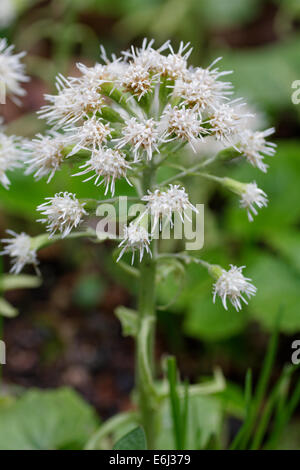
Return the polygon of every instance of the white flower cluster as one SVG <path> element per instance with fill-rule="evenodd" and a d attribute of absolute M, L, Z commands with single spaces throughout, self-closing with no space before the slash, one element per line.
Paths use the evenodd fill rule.
<path fill-rule="evenodd" d="M 5 90 L 7 95 L 12 95 L 12 99 L 18 104 L 19 102 L 18 97 L 24 96 L 26 93 L 22 86 L 22 83 L 26 82 L 30 79 L 25 75 L 25 69 L 24 65 L 21 61 L 25 54 L 25 51 L 17 54 L 13 54 L 14 46 L 12 45 L 8 46 L 6 38 L 0 38 L 0 73 L 1 85 L 4 84 Z"/>
<path fill-rule="evenodd" d="M 245 190 L 241 193 L 240 206 L 248 211 L 247 212 L 249 221 L 252 222 L 253 218 L 252 214 L 257 215 L 257 211 L 254 205 L 255 205 L 259 208 L 267 206 L 268 201 L 266 193 L 257 186 L 256 182 L 245 185 Z"/>
<path fill-rule="evenodd" d="M 31 243 L 31 237 L 23 232 L 19 234 L 7 229 L 7 233 L 13 237 L 11 238 L 0 240 L 6 244 L 5 248 L 0 254 L 1 255 L 9 255 L 12 259 L 12 265 L 11 272 L 15 274 L 19 274 L 22 270 L 26 264 L 32 264 L 37 270 L 38 262 L 36 250 L 32 248 Z"/>
<path fill-rule="evenodd" d="M 184 188 L 177 185 L 169 185 L 168 189 L 164 191 L 157 189 L 153 192 L 149 191 L 141 200 L 147 203 L 146 209 L 137 220 L 133 222 L 127 227 L 125 227 L 122 241 L 119 245 L 121 249 L 118 259 L 118 262 L 125 252 L 129 250 L 133 251 L 132 260 L 132 264 L 134 260 L 134 254 L 136 250 L 140 250 L 140 262 L 142 259 L 145 251 L 151 255 L 150 246 L 151 238 L 154 234 L 157 227 L 161 232 L 164 222 L 173 226 L 173 214 L 177 213 L 184 223 L 184 216 L 190 220 L 188 212 L 197 212 L 197 210 L 190 202 L 187 194 Z M 152 216 L 151 235 L 142 224 L 142 220 L 148 215 Z"/>
<path fill-rule="evenodd" d="M 238 267 L 231 265 L 231 269 L 227 271 L 223 269 L 221 274 L 215 283 L 213 287 L 213 301 L 215 301 L 217 295 L 221 298 L 223 305 L 226 310 L 228 309 L 227 304 L 227 297 L 231 303 L 238 312 L 242 308 L 241 301 L 247 304 L 248 303 L 244 296 L 245 294 L 248 299 L 256 293 L 256 287 L 250 283 L 251 279 L 244 277 L 242 273 L 244 266 Z"/>
<path fill-rule="evenodd" d="M 199 140 L 203 140 L 203 136 L 209 132 L 202 125 L 201 121 L 193 109 L 187 108 L 184 106 L 181 107 L 168 105 L 164 111 L 163 117 L 165 117 L 166 137 L 170 141 L 178 139 L 184 142 L 189 142 L 190 145 L 194 152 L 196 152 L 196 147 Z"/>
<path fill-rule="evenodd" d="M 147 156 L 148 160 L 152 160 L 152 155 L 154 151 L 159 152 L 158 146 L 159 140 L 159 134 L 157 124 L 152 118 L 147 120 L 139 121 L 134 117 L 126 121 L 125 125 L 122 129 L 122 136 L 118 139 L 116 139 L 117 143 L 117 148 L 122 148 L 128 144 L 132 146 L 134 158 L 135 161 L 138 161 L 140 155 L 145 151 Z"/>
<path fill-rule="evenodd" d="M 240 150 L 249 162 L 252 165 L 260 170 L 265 173 L 267 172 L 268 165 L 263 162 L 264 155 L 274 156 L 276 149 L 276 144 L 266 141 L 266 138 L 273 134 L 276 130 L 274 128 L 270 128 L 266 130 L 261 132 L 257 131 L 255 132 L 251 130 L 247 129 L 243 130 L 240 134 L 240 138 L 238 146 Z"/>
<path fill-rule="evenodd" d="M 232 72 L 220 71 L 217 65 L 218 59 L 207 68 L 188 66 L 188 59 L 191 52 L 190 46 L 182 43 L 176 53 L 168 41 L 156 51 L 153 47 L 153 40 L 148 43 L 145 39 L 141 48 L 133 48 L 123 52 L 120 58 L 113 56 L 110 61 L 102 47 L 103 64 L 98 63 L 93 67 L 77 64 L 81 76 L 65 78 L 60 74 L 57 79 L 57 94 L 44 96 L 48 103 L 40 110 L 40 116 L 53 126 L 52 138 L 38 136 L 30 150 L 32 155 L 28 171 L 35 173 L 37 178 L 46 175 L 51 179 L 56 170 L 60 168 L 63 158 L 62 145 L 69 148 L 69 157 L 83 150 L 91 153 L 88 163 L 84 166 L 85 172 L 77 172 L 78 175 L 94 170 L 95 181 L 98 185 L 100 176 L 108 189 L 107 181 L 112 181 L 111 187 L 112 193 L 117 179 L 124 177 L 130 182 L 131 165 L 122 160 L 121 171 L 116 171 L 116 159 L 132 159 L 134 164 L 138 164 L 145 158 L 149 160 L 170 142 L 176 140 L 189 144 L 196 153 L 197 145 L 208 135 L 226 146 L 233 146 L 253 165 L 265 172 L 267 168 L 263 158 L 267 155 L 272 156 L 275 151 L 275 145 L 266 141 L 267 137 L 273 133 L 273 128 L 259 133 L 244 128 L 251 115 L 244 110 L 244 103 L 239 100 L 229 101 L 232 90 L 232 84 L 222 79 Z M 109 166 L 108 154 L 114 155 Z M 38 139 L 44 144 L 41 153 Z M 61 135 L 53 137 L 59 129 Z M 118 155 L 115 150 L 123 149 Z"/>
<path fill-rule="evenodd" d="M 22 149 L 22 141 L 19 137 L 13 136 L 9 136 L 5 134 L 5 128 L 3 127 L 1 117 L 0 120 L 0 182 L 7 190 L 10 185 L 10 181 L 7 175 L 7 172 L 15 169 L 16 168 L 21 167 L 24 160 L 24 152 Z"/>
<path fill-rule="evenodd" d="M 26 146 L 28 171 L 38 179 L 45 176 L 49 182 L 64 163 L 72 162 L 75 167 L 74 175 L 87 177 L 84 181 L 93 180 L 94 184 L 104 186 L 104 193 L 114 194 L 117 181 L 122 179 L 135 186 L 139 197 L 145 205 L 145 211 L 140 218 L 126 227 L 120 245 L 119 260 L 126 251 L 132 251 L 133 257 L 137 250 L 141 261 L 145 253 L 151 255 L 151 243 L 155 229 L 162 230 L 163 222 L 172 226 L 174 214 L 178 214 L 182 221 L 189 218 L 196 209 L 191 203 L 184 187 L 176 185 L 165 186 L 176 178 L 172 177 L 159 187 L 152 181 L 148 185 L 144 182 L 147 169 L 154 170 L 173 152 L 187 144 L 195 154 L 208 138 L 219 148 L 234 148 L 246 161 L 263 172 L 267 171 L 266 156 L 274 156 L 276 145 L 266 140 L 274 131 L 273 127 L 262 132 L 249 129 L 249 122 L 253 117 L 241 99 L 231 99 L 233 87 L 226 77 L 232 72 L 219 70 L 218 59 L 206 68 L 189 66 L 188 60 L 192 50 L 189 45 L 181 43 L 176 52 L 168 41 L 155 51 L 152 41 L 144 40 L 141 48 L 132 47 L 117 57 L 108 58 L 105 50 L 101 48 L 102 63 L 96 63 L 92 68 L 78 63 L 79 77 L 57 76 L 57 94 L 45 95 L 46 103 L 39 112 L 40 118 L 45 119 L 52 129 L 45 135 L 39 135 Z M 87 213 L 85 206 L 74 194 L 65 192 L 57 194 L 38 207 L 51 238 L 57 232 L 64 238 L 80 224 Z M 219 294 L 226 309 L 227 297 L 238 311 L 241 307 L 241 301 L 255 293 L 255 288 L 242 274 L 242 268 L 233 267 L 227 272 L 223 269 L 214 286 L 214 298 Z M 267 205 L 267 196 L 255 183 L 243 184 L 227 178 L 219 178 L 206 174 L 209 178 L 219 181 L 240 196 L 240 206 L 246 209 L 250 222 L 257 213 L 257 209 Z M 152 217 L 153 223 L 149 233 L 141 221 L 145 215 Z"/>
<path fill-rule="evenodd" d="M 25 162 L 29 165 L 25 172 L 29 174 L 33 173 L 37 180 L 45 176 L 48 176 L 48 182 L 52 179 L 56 171 L 60 168 L 64 158 L 65 139 L 63 139 L 62 135 L 56 132 L 52 132 L 45 136 L 38 134 L 34 140 L 25 143 L 24 148 L 32 157 Z"/>
<path fill-rule="evenodd" d="M 150 239 L 148 231 L 140 224 L 137 222 L 133 222 L 128 226 L 124 228 L 123 238 L 119 246 L 121 250 L 117 261 L 119 261 L 125 252 L 128 250 L 132 251 L 132 265 L 134 261 L 135 250 L 140 252 L 139 259 L 141 263 L 145 250 L 151 257 L 150 243 Z"/>
<path fill-rule="evenodd" d="M 115 188 L 115 180 L 124 177 L 130 186 L 131 184 L 126 175 L 127 169 L 131 168 L 125 159 L 125 155 L 121 152 L 117 150 L 109 148 L 105 149 L 94 150 L 90 158 L 81 168 L 85 169 L 77 174 L 81 175 L 92 172 L 94 173 L 84 181 L 88 181 L 95 178 L 95 184 L 100 185 L 105 182 L 105 195 L 107 194 L 109 187 L 112 194 L 114 196 Z M 99 182 L 102 177 L 103 179 Z"/>
<path fill-rule="evenodd" d="M 52 238 L 57 231 L 61 233 L 62 238 L 63 238 L 70 234 L 73 228 L 75 228 L 82 222 L 83 216 L 88 214 L 87 213 L 84 208 L 85 203 L 81 203 L 77 200 L 75 195 L 71 193 L 66 192 L 64 193 L 59 193 L 52 197 L 46 198 L 48 201 L 40 205 L 37 209 L 46 218 L 38 220 L 41 222 L 47 223 L 47 231 L 51 233 L 49 238 Z"/>
<path fill-rule="evenodd" d="M 146 207 L 147 211 L 153 218 L 152 232 L 154 232 L 158 224 L 161 231 L 162 227 L 162 222 L 165 218 L 169 224 L 173 225 L 172 216 L 176 212 L 179 216 L 183 223 L 184 221 L 183 216 L 186 216 L 190 220 L 188 213 L 187 212 L 189 208 L 192 211 L 197 212 L 197 210 L 190 202 L 187 194 L 184 188 L 177 185 L 170 185 L 168 190 L 164 191 L 157 189 L 153 192 L 148 191 L 148 195 L 146 195 L 141 199 L 147 203 Z"/>

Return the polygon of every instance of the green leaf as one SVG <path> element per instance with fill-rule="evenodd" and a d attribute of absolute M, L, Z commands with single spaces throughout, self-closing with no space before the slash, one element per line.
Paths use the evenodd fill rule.
<path fill-rule="evenodd" d="M 48 391 L 34 390 L 27 391 L 24 395 L 9 406 L 0 407 L 0 450 L 23 450 L 82 449 L 87 440 L 99 425 L 99 421 L 91 407 L 81 399 L 81 397 L 73 390 L 66 388 Z"/>
<path fill-rule="evenodd" d="M 114 446 L 113 449 L 116 450 L 147 450 L 146 437 L 144 432 L 142 428 L 138 427 L 133 430 L 120 439 Z"/>
<path fill-rule="evenodd" d="M 280 231 L 273 232 L 268 235 L 268 241 L 272 248 L 279 252 L 283 259 L 285 260 L 298 271 L 300 275 L 300 233 L 295 230 L 290 230 Z"/>
<path fill-rule="evenodd" d="M 249 259 L 245 259 L 245 264 L 247 264 L 247 276 L 253 279 L 254 284 L 258 287 L 256 295 L 249 303 L 249 313 L 257 320 L 269 329 L 273 328 L 277 318 L 278 307 L 282 305 L 283 313 L 280 322 L 280 330 L 289 334 L 298 332 L 300 327 L 299 302 L 300 280 L 300 276 L 295 274 L 294 270 L 283 261 L 272 255 L 266 254 L 258 254 L 255 250 L 248 253 Z"/>
<path fill-rule="evenodd" d="M 243 329 L 248 319 L 245 309 L 238 313 L 231 305 L 228 305 L 228 310 L 225 310 L 220 299 L 218 297 L 215 304 L 213 303 L 211 282 L 206 282 L 199 291 L 198 295 L 193 296 L 192 302 L 190 303 L 184 325 L 186 333 L 193 337 L 200 338 L 210 341 L 217 341 L 225 339 L 237 334 Z"/>
<path fill-rule="evenodd" d="M 257 240 L 265 239 L 268 244 L 269 234 L 277 233 L 279 229 L 279 220 L 280 222 L 280 232 L 294 226 L 300 218 L 299 194 L 300 162 L 299 156 L 300 150 L 299 142 L 292 141 L 286 142 L 278 142 L 278 150 L 276 155 L 272 159 L 267 157 L 265 160 L 270 166 L 266 175 L 246 163 L 232 168 L 231 173 L 231 177 L 240 181 L 247 182 L 256 181 L 259 187 L 263 189 L 267 194 L 270 201 L 268 207 L 260 210 L 253 223 L 249 223 L 247 217 L 245 210 L 239 208 L 239 198 L 225 191 L 224 193 L 230 203 L 224 218 L 226 231 L 232 238 L 233 235 L 240 239 L 249 240 Z"/>
<path fill-rule="evenodd" d="M 131 336 L 135 337 L 137 335 L 138 329 L 138 316 L 136 311 L 125 307 L 124 306 L 120 306 L 115 309 L 115 313 L 119 320 L 120 320 L 122 327 L 123 335 L 126 336 Z"/>
<path fill-rule="evenodd" d="M 11 304 L 4 299 L 5 298 L 0 297 L 0 315 L 4 316 L 5 317 L 12 318 L 18 315 L 18 310 L 14 308 Z"/>

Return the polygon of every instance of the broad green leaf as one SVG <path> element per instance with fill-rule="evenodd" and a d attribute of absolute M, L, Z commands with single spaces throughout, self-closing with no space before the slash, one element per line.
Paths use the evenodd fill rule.
<path fill-rule="evenodd" d="M 114 446 L 113 449 L 116 450 L 145 450 L 147 449 L 146 438 L 145 434 L 142 428 L 138 427 L 133 430 L 120 439 Z"/>
<path fill-rule="evenodd" d="M 237 334 L 243 329 L 248 319 L 245 309 L 238 313 L 231 305 L 228 301 L 228 310 L 225 310 L 220 299 L 218 297 L 215 304 L 213 303 L 212 292 L 212 283 L 209 279 L 204 285 L 202 290 L 199 290 L 198 294 L 193 296 L 192 301 L 189 305 L 184 325 L 185 332 L 189 335 L 198 338 L 204 339 L 208 341 L 219 341 Z"/>
<path fill-rule="evenodd" d="M 268 242 L 282 257 L 284 259 L 300 273 L 300 233 L 295 230 L 290 230 L 273 232 L 268 234 Z"/>
<path fill-rule="evenodd" d="M 300 283 L 300 276 L 296 274 L 294 270 L 283 261 L 272 255 L 263 253 L 259 255 L 256 251 L 249 252 L 249 256 L 247 269 L 247 276 L 253 279 L 254 284 L 258 287 L 256 294 L 249 303 L 249 314 L 268 328 L 273 328 L 277 318 L 278 308 L 282 306 L 283 314 L 280 320 L 280 330 L 290 334 L 298 332 L 300 328 L 299 301 Z"/>
<path fill-rule="evenodd" d="M 299 142 L 293 141 L 286 142 L 280 141 L 278 145 L 277 155 L 272 158 L 266 158 L 266 162 L 270 165 L 268 172 L 264 174 L 246 163 L 231 168 L 231 177 L 244 182 L 256 181 L 259 187 L 263 189 L 267 194 L 269 198 L 269 203 L 267 208 L 262 208 L 254 219 L 253 223 L 249 223 L 247 218 L 246 211 L 239 208 L 239 198 L 233 194 L 227 192 L 223 192 L 229 202 L 229 205 L 224 219 L 226 230 L 231 237 L 233 235 L 239 239 L 253 240 L 265 238 L 267 243 L 269 234 L 278 232 L 280 223 L 280 233 L 286 227 L 291 227 L 300 220 L 299 192 L 300 162 L 299 156 L 300 152 L 300 147 Z"/>
<path fill-rule="evenodd" d="M 0 407 L 0 450 L 27 450 L 82 449 L 90 436 L 99 426 L 99 421 L 91 407 L 81 399 L 81 398 L 75 391 L 65 388 L 47 391 L 35 390 L 28 391 L 24 395 L 9 406 Z"/>

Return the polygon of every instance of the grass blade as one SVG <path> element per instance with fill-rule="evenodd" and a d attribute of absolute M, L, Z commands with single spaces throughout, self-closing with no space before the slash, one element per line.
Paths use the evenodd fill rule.
<path fill-rule="evenodd" d="M 248 369 L 246 374 L 245 385 L 245 405 L 246 413 L 244 422 L 230 447 L 230 450 L 237 450 L 244 435 L 246 429 L 248 425 L 248 421 L 250 418 L 250 412 L 252 396 L 252 373 L 251 369 Z"/>
<path fill-rule="evenodd" d="M 269 342 L 268 348 L 263 364 L 255 394 L 250 407 L 250 414 L 243 436 L 240 448 L 243 450 L 247 448 L 248 443 L 256 423 L 260 408 L 264 398 L 271 374 L 273 366 L 275 361 L 278 343 L 279 334 L 278 327 L 279 323 L 279 319 L 281 316 L 281 310 L 280 308 L 278 315 L 275 328 Z"/>
<path fill-rule="evenodd" d="M 169 384 L 170 400 L 173 424 L 174 435 L 176 450 L 182 450 L 184 443 L 184 429 L 182 429 L 181 410 L 180 403 L 180 399 L 177 388 L 177 376 L 176 359 L 173 357 L 169 357 L 167 360 L 167 375 Z"/>
<path fill-rule="evenodd" d="M 262 442 L 275 407 L 277 402 L 284 396 L 288 388 L 290 381 L 291 376 L 294 370 L 291 366 L 286 366 L 283 371 L 267 402 L 263 412 L 253 439 L 253 442 L 251 446 L 251 450 L 256 450 L 260 448 Z"/>

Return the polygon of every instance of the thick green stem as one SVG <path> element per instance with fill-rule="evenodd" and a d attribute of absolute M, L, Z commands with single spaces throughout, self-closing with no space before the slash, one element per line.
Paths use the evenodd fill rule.
<path fill-rule="evenodd" d="M 138 402 L 142 424 L 146 434 L 149 449 L 153 449 L 154 441 L 154 409 L 155 407 L 153 393 L 154 349 L 155 323 L 155 265 L 149 258 L 142 261 L 140 281 L 139 306 L 139 329 L 137 337 L 136 351 L 137 357 L 137 380 Z"/>
<path fill-rule="evenodd" d="M 140 277 L 138 307 L 139 313 L 139 327 L 136 344 L 136 365 L 137 369 L 136 384 L 141 422 L 143 426 L 147 437 L 148 446 L 149 450 L 154 448 L 154 421 L 155 399 L 155 393 L 153 385 L 155 337 L 155 282 L 156 266 L 155 261 L 148 253 L 143 259 L 140 266 Z M 153 187 L 155 170 L 151 167 L 147 167 L 144 171 L 143 184 L 144 193 Z"/>

